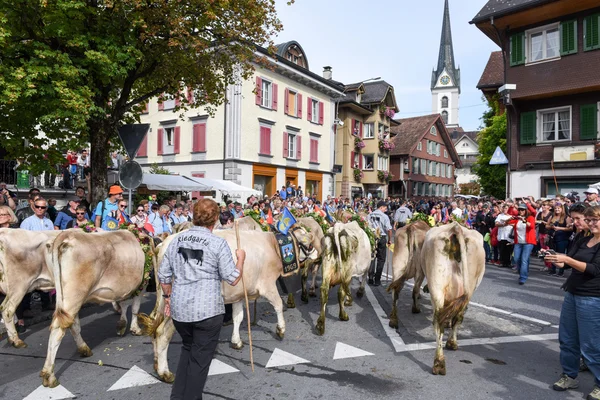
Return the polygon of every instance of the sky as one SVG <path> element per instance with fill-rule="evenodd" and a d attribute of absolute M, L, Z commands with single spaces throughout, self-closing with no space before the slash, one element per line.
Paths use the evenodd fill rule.
<path fill-rule="evenodd" d="M 334 80 L 349 83 L 380 77 L 393 86 L 400 111 L 395 118 L 406 118 L 431 114 L 431 71 L 437 64 L 443 16 L 444 0 L 297 0 L 289 7 L 286 0 L 276 0 L 278 16 L 283 24 L 283 30 L 273 41 L 277 44 L 295 39 L 305 50 L 311 72 L 322 74 L 323 66 L 332 66 Z M 491 52 L 499 50 L 498 46 L 474 26 L 469 23 L 488 0 L 449 0 L 451 22 L 455 61 L 461 72 L 461 87 L 459 123 L 467 131 L 477 130 L 481 125 L 481 117 L 486 109 L 481 93 L 476 87 Z"/>

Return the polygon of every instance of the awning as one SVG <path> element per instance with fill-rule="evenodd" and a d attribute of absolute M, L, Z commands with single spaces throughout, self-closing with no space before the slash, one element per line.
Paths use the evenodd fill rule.
<path fill-rule="evenodd" d="M 208 186 L 212 187 L 212 190 L 217 190 L 227 195 L 238 198 L 244 199 L 253 195 L 258 196 L 262 196 L 261 192 L 257 190 L 239 185 L 231 181 L 223 180 L 219 180 L 207 178 L 201 178 L 196 177 L 192 178 L 189 178 Z"/>
<path fill-rule="evenodd" d="M 185 176 L 173 175 L 166 175 L 143 173 L 142 184 L 146 186 L 149 190 L 184 191 L 208 191 L 212 190 L 211 186 L 192 179 Z"/>

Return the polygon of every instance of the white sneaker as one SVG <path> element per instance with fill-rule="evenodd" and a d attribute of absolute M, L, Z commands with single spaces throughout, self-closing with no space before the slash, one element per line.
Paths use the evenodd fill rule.
<path fill-rule="evenodd" d="M 553 389 L 556 391 L 565 391 L 569 389 L 574 389 L 578 388 L 580 382 L 576 379 L 571 378 L 565 374 L 562 374 L 559 380 L 555 383 L 554 382 Z"/>

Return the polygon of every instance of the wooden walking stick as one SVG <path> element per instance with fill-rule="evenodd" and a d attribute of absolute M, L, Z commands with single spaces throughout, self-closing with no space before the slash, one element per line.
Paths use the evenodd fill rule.
<path fill-rule="evenodd" d="M 250 353 L 251 369 L 254 374 L 253 351 L 250 316 L 248 296 L 245 284 L 243 272 L 242 273 L 242 284 L 244 292 L 246 309 L 247 319 L 248 332 L 249 338 Z M 241 249 L 240 240 L 239 230 L 239 226 L 238 221 L 235 221 L 235 229 L 237 244 L 237 250 Z"/>

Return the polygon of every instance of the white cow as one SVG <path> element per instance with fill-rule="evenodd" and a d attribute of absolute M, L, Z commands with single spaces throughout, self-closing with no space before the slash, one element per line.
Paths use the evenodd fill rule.
<path fill-rule="evenodd" d="M 433 324 L 437 343 L 436 352 L 432 373 L 446 375 L 445 359 L 443 354 L 442 341 L 445 325 L 450 324 L 452 331 L 446 343 L 446 349 L 458 350 L 457 332 L 463 319 L 464 313 L 473 294 L 483 278 L 485 267 L 485 253 L 483 247 L 483 236 L 476 231 L 467 229 L 455 222 L 451 224 L 434 228 L 427 232 L 421 253 L 421 265 L 428 282 L 428 286 L 434 311 Z M 420 281 L 415 282 L 416 287 L 420 287 L 422 280 L 422 276 Z"/>

